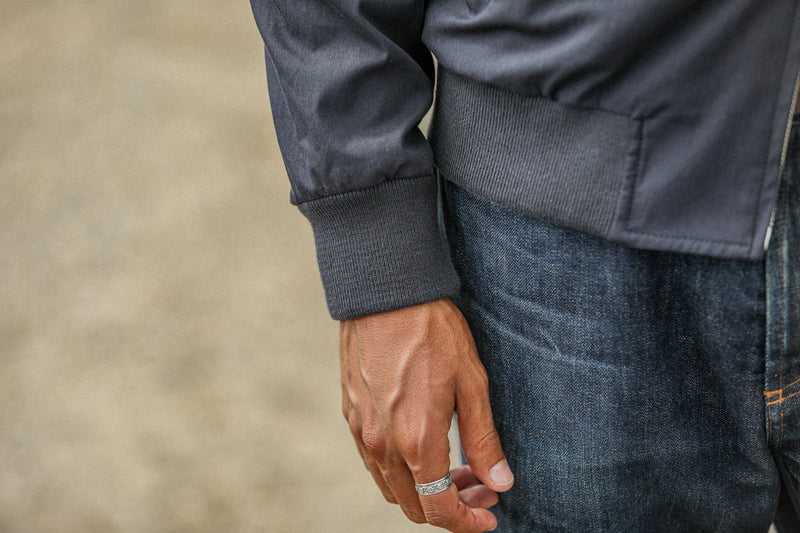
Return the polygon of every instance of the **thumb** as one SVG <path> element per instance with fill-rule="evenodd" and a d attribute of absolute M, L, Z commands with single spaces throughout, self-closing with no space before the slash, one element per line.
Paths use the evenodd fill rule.
<path fill-rule="evenodd" d="M 481 367 L 483 379 L 473 380 L 461 389 L 456 401 L 456 413 L 462 449 L 467 462 L 478 479 L 485 485 L 496 492 L 504 492 L 511 488 L 514 478 L 502 449 L 500 439 L 495 427 L 489 402 L 488 383 L 485 377 L 485 372 Z"/>

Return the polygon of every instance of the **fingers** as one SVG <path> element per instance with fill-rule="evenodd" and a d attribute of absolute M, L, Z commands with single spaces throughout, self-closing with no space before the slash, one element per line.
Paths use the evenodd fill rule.
<path fill-rule="evenodd" d="M 458 533 L 478 533 L 493 529 L 497 526 L 496 519 L 492 513 L 480 508 L 473 508 L 459 497 L 458 485 L 454 484 L 444 491 L 433 495 L 418 495 L 417 497 L 426 520 L 429 524 Z M 441 479 L 449 472 L 449 442 L 447 438 L 447 425 L 440 422 L 441 432 L 437 437 L 422 440 L 426 445 L 417 449 L 403 450 L 415 483 L 422 484 L 431 483 Z M 457 480 L 462 483 L 471 481 L 468 472 L 458 471 Z M 472 494 L 479 499 L 484 499 L 480 492 Z"/>
<path fill-rule="evenodd" d="M 453 485 L 442 493 L 426 496 L 419 495 L 414 487 L 415 483 L 429 483 L 442 478 L 438 473 L 447 473 L 449 466 L 448 442 L 444 426 L 441 438 L 419 439 L 429 444 L 425 446 L 407 443 L 386 443 L 378 433 L 365 429 L 356 440 L 364 453 L 365 461 L 387 500 L 397 502 L 410 520 L 416 523 L 426 523 L 458 533 L 481 533 L 496 528 L 497 522 L 493 514 L 485 509 L 497 503 L 497 494 L 484 485 L 474 485 L 478 480 L 469 467 L 462 467 L 453 471 Z M 392 461 L 390 457 L 402 457 L 400 461 Z M 430 472 L 437 472 L 433 477 Z"/>
<path fill-rule="evenodd" d="M 414 487 L 414 480 L 410 472 L 405 464 L 397 463 L 390 466 L 380 468 L 381 472 L 387 484 L 390 488 L 397 502 L 408 519 L 417 524 L 421 524 L 426 522 L 426 517 Z"/>
<path fill-rule="evenodd" d="M 498 497 L 497 493 L 484 485 L 480 484 L 469 465 L 465 465 L 451 471 L 451 477 L 459 492 L 459 496 L 464 503 L 473 508 L 482 508 L 487 509 L 498 502 Z"/>
<path fill-rule="evenodd" d="M 351 434 L 353 435 L 358 451 L 367 469 L 370 473 L 385 499 L 390 503 L 397 504 L 399 503 L 393 494 L 392 490 L 386 482 L 377 461 L 369 454 L 363 443 L 361 433 L 360 424 L 354 423 L 350 423 Z"/>
<path fill-rule="evenodd" d="M 480 437 L 480 432 L 488 428 L 494 431 L 488 406 L 486 379 L 465 320 L 451 302 L 439 301 L 343 322 L 341 331 L 342 409 L 365 464 L 388 501 L 398 503 L 413 522 L 428 522 L 456 533 L 478 533 L 494 529 L 497 523 L 493 514 L 485 509 L 497 500 L 492 486 L 474 485 L 477 480 L 485 481 L 493 465 L 489 459 L 504 460 L 498 439 L 496 448 L 490 445 L 491 438 Z M 449 471 L 449 444 L 447 435 L 455 408 L 466 421 L 460 425 L 467 428 L 469 457 L 478 457 L 474 474 L 469 468 L 455 471 L 454 485 L 435 495 L 418 496 L 414 486 L 440 479 Z"/>
<path fill-rule="evenodd" d="M 376 428 L 365 430 L 363 434 L 364 443 L 368 453 L 375 457 L 383 478 L 407 517 L 414 522 L 421 523 L 428 521 L 414 483 L 425 483 L 421 480 L 431 476 L 430 472 L 449 472 L 449 443 L 447 435 L 451 418 L 443 416 L 427 415 L 415 415 L 414 419 L 405 418 L 395 426 L 406 429 L 402 433 L 382 431 Z"/>
<path fill-rule="evenodd" d="M 451 476 L 454 484 L 455 484 L 459 491 L 461 491 L 479 482 L 478 478 L 474 474 L 470 466 L 468 465 L 463 465 L 451 471 Z"/>
<path fill-rule="evenodd" d="M 420 496 L 420 501 L 428 523 L 435 526 L 459 533 L 480 533 L 497 528 L 497 518 L 489 511 L 482 508 L 472 508 L 464 501 L 460 501 L 458 490 L 454 485 L 445 491 L 438 494 L 426 496 Z"/>
<path fill-rule="evenodd" d="M 471 379 L 461 380 L 456 408 L 460 438 L 464 455 L 474 474 L 481 482 L 496 492 L 504 492 L 512 487 L 514 479 L 503 452 L 499 436 L 495 428 L 489 401 L 488 386 L 485 370 L 481 367 L 475 370 L 475 374 Z"/>
<path fill-rule="evenodd" d="M 472 508 L 480 508 L 487 509 L 498 503 L 499 498 L 498 494 L 484 485 L 475 485 L 459 491 L 459 496 L 463 502 Z"/>

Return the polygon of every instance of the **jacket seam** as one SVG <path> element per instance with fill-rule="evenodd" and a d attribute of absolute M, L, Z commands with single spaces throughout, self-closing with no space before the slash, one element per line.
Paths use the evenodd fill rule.
<path fill-rule="evenodd" d="M 416 180 L 435 176 L 433 171 L 430 173 L 411 176 L 387 179 L 377 184 L 359 189 L 332 194 L 308 200 L 305 200 L 296 204 L 298 207 L 303 205 L 326 200 L 330 200 L 350 195 L 371 191 L 395 182 L 408 181 Z"/>

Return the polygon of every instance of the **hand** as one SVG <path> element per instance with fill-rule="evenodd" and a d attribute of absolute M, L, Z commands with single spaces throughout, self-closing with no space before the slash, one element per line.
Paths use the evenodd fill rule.
<path fill-rule="evenodd" d="M 366 466 L 388 501 L 399 504 L 409 519 L 417 523 L 429 523 L 457 533 L 478 533 L 494 529 L 498 525 L 495 516 L 486 508 L 497 502 L 497 493 L 511 488 L 513 481 L 494 426 L 488 398 L 488 380 L 467 324 L 460 312 L 449 299 L 344 321 L 341 325 L 340 346 L 344 414 Z M 457 416 L 462 446 L 468 465 L 452 472 L 454 485 L 442 493 L 428 496 L 418 496 L 414 483 L 428 483 L 444 477 L 449 469 L 449 449 L 448 432 L 454 410 Z"/>

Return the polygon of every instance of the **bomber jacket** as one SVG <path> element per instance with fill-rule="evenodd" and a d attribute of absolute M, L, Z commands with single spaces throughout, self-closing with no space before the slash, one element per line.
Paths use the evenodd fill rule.
<path fill-rule="evenodd" d="M 265 44 L 269 95 L 278 138 L 292 187 L 290 196 L 313 226 L 319 266 L 331 316 L 341 319 L 379 312 L 455 295 L 459 284 L 438 229 L 436 169 L 450 180 L 496 203 L 634 247 L 747 260 L 763 259 L 782 168 L 800 66 L 800 2 L 794 0 L 250 0 Z M 433 123 L 427 139 L 417 127 L 434 98 L 434 55 L 439 65 Z"/>

